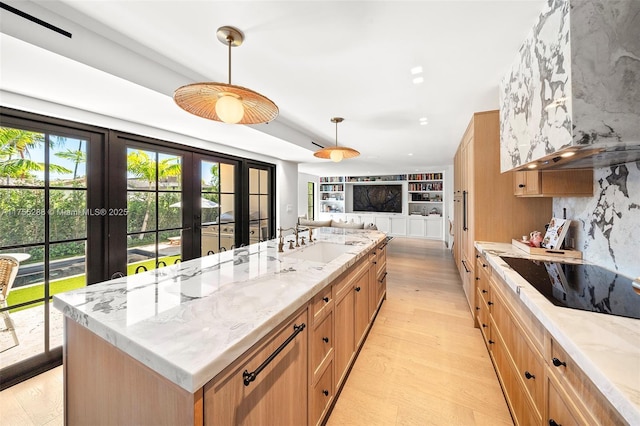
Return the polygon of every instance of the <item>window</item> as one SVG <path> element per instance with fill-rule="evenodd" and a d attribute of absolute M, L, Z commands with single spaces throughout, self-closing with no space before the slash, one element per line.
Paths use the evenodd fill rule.
<path fill-rule="evenodd" d="M 314 182 L 308 182 L 307 187 L 307 219 L 312 220 L 314 220 L 315 204 L 314 188 L 315 186 Z"/>
<path fill-rule="evenodd" d="M 181 259 L 181 241 L 182 217 L 181 210 L 182 186 L 181 182 L 182 172 L 182 156 L 133 147 L 127 147 L 127 208 L 122 212 L 127 218 L 127 275 L 144 271 L 177 262 Z"/>

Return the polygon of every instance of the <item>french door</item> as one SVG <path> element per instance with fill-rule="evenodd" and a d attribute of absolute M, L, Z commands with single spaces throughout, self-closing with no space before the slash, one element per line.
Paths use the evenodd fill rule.
<path fill-rule="evenodd" d="M 81 127 L 73 127 L 23 119 L 19 117 L 3 115 L 0 130 L 0 255 L 11 268 L 0 302 L 0 372 L 3 388 L 12 384 L 20 378 L 33 373 L 35 366 L 60 362 L 62 339 L 63 315 L 51 306 L 53 294 L 82 287 L 101 280 L 103 275 L 105 211 L 101 177 L 103 169 L 104 133 L 93 132 Z"/>

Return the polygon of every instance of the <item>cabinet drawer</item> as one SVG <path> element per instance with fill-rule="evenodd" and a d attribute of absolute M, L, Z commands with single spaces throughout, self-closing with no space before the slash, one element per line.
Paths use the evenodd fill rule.
<path fill-rule="evenodd" d="M 477 297 L 478 302 L 476 308 L 478 326 L 480 329 L 485 340 L 485 343 L 487 343 L 491 336 L 490 331 L 490 327 L 489 310 L 487 305 L 482 296 L 478 294 Z M 480 292 L 480 289 L 478 289 L 478 293 Z M 491 350 L 490 346 L 488 350 Z"/>
<path fill-rule="evenodd" d="M 315 296 L 312 300 L 311 305 L 311 311 L 312 319 L 313 323 L 314 323 L 323 317 L 327 311 L 330 311 L 333 307 L 332 286 L 329 285 Z"/>
<path fill-rule="evenodd" d="M 310 418 L 309 425 L 319 425 L 325 417 L 333 399 L 334 398 L 333 385 L 332 363 L 329 363 L 328 367 L 325 369 L 317 383 L 311 388 L 309 405 L 310 404 L 309 414 Z"/>
<path fill-rule="evenodd" d="M 312 383 L 315 383 L 317 378 L 323 367 L 325 360 L 329 359 L 333 352 L 334 337 L 333 334 L 333 312 L 329 312 L 323 320 L 319 323 L 314 325 L 310 338 L 310 364 L 312 371 Z"/>
<path fill-rule="evenodd" d="M 496 371 L 502 385 L 503 391 L 513 418 L 516 425 L 528 426 L 533 425 L 540 425 L 543 420 L 539 411 L 533 407 L 531 401 L 528 397 L 519 380 L 517 371 L 515 371 L 512 356 L 506 346 L 504 341 L 498 332 L 492 334 L 489 344 Z M 494 330 L 495 324 L 491 324 L 492 330 Z"/>
<path fill-rule="evenodd" d="M 541 355 L 531 349 L 524 340 L 520 340 L 517 350 L 518 354 L 515 358 L 518 372 L 532 401 L 539 413 L 543 413 L 544 401 L 544 364 Z"/>
<path fill-rule="evenodd" d="M 549 386 L 548 391 L 548 418 L 547 424 L 552 425 L 573 426 L 577 426 L 583 423 L 575 417 L 562 396 L 550 379 L 548 382 Z"/>
<path fill-rule="evenodd" d="M 595 419 L 593 422 L 603 425 L 618 425 L 627 423 L 587 376 L 575 363 L 558 343 L 552 337 L 550 340 L 550 359 L 547 360 L 549 374 L 553 375 L 571 397 L 576 406 L 580 407 L 580 412 L 584 414 L 586 418 L 589 415 Z"/>
<path fill-rule="evenodd" d="M 376 258 L 377 275 L 379 276 L 386 267 L 386 248 L 387 244 L 386 242 L 379 246 L 376 250 L 376 254 L 377 260 Z"/>

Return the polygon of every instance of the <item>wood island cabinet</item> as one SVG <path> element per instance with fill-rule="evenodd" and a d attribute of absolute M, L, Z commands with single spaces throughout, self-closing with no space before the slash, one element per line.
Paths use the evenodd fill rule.
<path fill-rule="evenodd" d="M 189 392 L 141 363 L 73 320 L 65 318 L 66 339 L 65 348 L 65 424 L 239 425 L 319 425 L 325 421 L 362 345 L 385 296 L 386 264 L 386 240 L 365 254 L 352 266 L 316 294 L 295 312 L 231 363 L 196 392 Z"/>
<path fill-rule="evenodd" d="M 520 299 L 518 295 L 495 273 L 484 256 L 476 252 L 475 318 L 482 334 L 515 424 L 520 425 L 620 425 L 626 422 L 539 321 Z"/>
<path fill-rule="evenodd" d="M 290 320 L 237 360 L 221 374 L 204 386 L 204 425 L 243 425 L 260 424 L 299 425 L 307 422 L 307 351 L 308 327 L 307 308 Z M 277 355 L 266 367 L 255 376 L 255 380 L 249 382 L 246 374 L 255 372 L 273 354 Z M 297 335 L 278 353 L 278 348 L 293 334 Z M 298 327 L 305 327 L 297 334 Z"/>

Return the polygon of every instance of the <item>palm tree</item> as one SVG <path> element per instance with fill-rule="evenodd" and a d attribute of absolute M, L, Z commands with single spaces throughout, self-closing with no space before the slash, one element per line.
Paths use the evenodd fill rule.
<path fill-rule="evenodd" d="M 74 183 L 77 178 L 77 173 L 79 164 L 86 162 L 86 152 L 82 150 L 82 140 L 80 140 L 79 145 L 77 150 L 68 149 L 65 151 L 56 153 L 55 155 L 61 158 L 73 161 L 74 162 L 73 179 Z"/>
<path fill-rule="evenodd" d="M 129 152 L 127 156 L 127 169 L 129 173 L 139 179 L 144 180 L 147 184 L 148 189 L 153 189 L 153 185 L 158 181 L 172 176 L 181 177 L 181 165 L 178 157 L 173 157 L 164 159 L 158 162 L 156 168 L 156 163 L 155 159 L 150 158 L 146 151 L 139 150 Z M 155 197 L 153 191 L 146 194 L 146 208 L 139 239 L 143 239 L 148 224 L 150 208 Z"/>
<path fill-rule="evenodd" d="M 32 176 L 29 172 L 45 171 L 45 167 L 44 163 L 31 160 L 29 150 L 39 148 L 45 141 L 43 133 L 5 127 L 0 127 L 0 177 L 6 177 L 6 181 L 8 185 L 11 178 L 18 179 L 25 179 Z M 48 170 L 60 173 L 70 173 L 69 169 L 51 163 Z"/>

